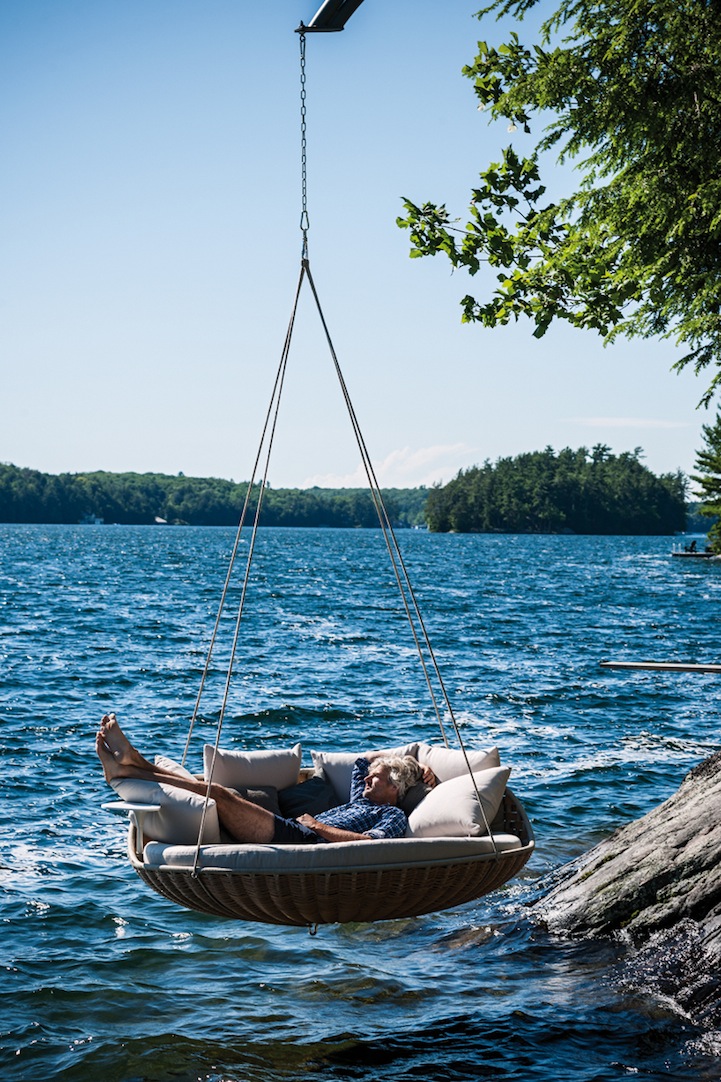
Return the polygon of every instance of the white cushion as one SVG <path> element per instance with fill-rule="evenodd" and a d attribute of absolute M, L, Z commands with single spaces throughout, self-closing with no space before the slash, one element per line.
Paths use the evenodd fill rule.
<path fill-rule="evenodd" d="M 483 855 L 494 856 L 493 842 L 487 837 L 378 839 L 362 842 L 332 843 L 312 845 L 273 845 L 227 844 L 203 846 L 200 851 L 199 867 L 251 873 L 298 874 L 317 871 L 330 872 L 383 866 L 402 867 L 417 865 L 430 866 L 440 863 L 472 861 Z M 164 867 L 193 868 L 195 848 L 191 846 L 169 845 L 153 842 L 145 846 L 144 863 L 153 868 Z M 502 852 L 521 848 L 521 841 L 516 835 L 496 834 L 493 839 L 497 850 Z"/>
<path fill-rule="evenodd" d="M 193 774 L 186 768 L 179 763 L 167 757 L 160 755 L 155 755 L 154 759 L 155 765 L 164 769 L 169 770 L 181 776 L 191 780 L 197 780 Z"/>
<path fill-rule="evenodd" d="M 205 801 L 203 797 L 168 784 L 130 778 L 115 778 L 110 783 L 122 800 L 133 803 L 161 804 L 160 811 L 147 814 L 144 819 L 143 828 L 147 836 L 161 842 L 183 845 L 197 843 Z M 214 844 L 220 841 L 220 830 L 216 804 L 211 799 L 208 803 L 202 838 L 203 844 Z"/>
<path fill-rule="evenodd" d="M 466 749 L 468 764 L 462 751 L 449 749 L 443 746 L 434 746 L 422 743 L 418 747 L 418 759 L 421 764 L 429 766 L 440 782 L 445 782 L 462 775 L 468 775 L 469 767 L 474 772 L 500 766 L 500 759 L 498 749 L 494 747 L 484 750 Z"/>
<path fill-rule="evenodd" d="M 499 809 L 511 771 L 509 767 L 495 767 L 473 773 L 473 781 L 468 774 L 442 783 L 430 792 L 409 817 L 407 837 L 445 837 L 478 836 L 487 834 L 487 830 L 476 792 L 477 787 L 487 821 L 491 823 Z"/>
<path fill-rule="evenodd" d="M 213 782 L 235 789 L 265 787 L 269 786 L 280 790 L 295 784 L 298 780 L 302 751 L 300 743 L 289 749 L 264 750 L 250 751 L 218 749 L 213 770 Z M 208 778 L 213 758 L 214 746 L 207 743 L 204 747 L 204 776 Z"/>
<path fill-rule="evenodd" d="M 353 767 L 358 758 L 367 756 L 370 752 L 325 752 L 312 750 L 311 754 L 313 761 L 316 775 L 325 775 L 331 783 L 338 799 L 345 803 L 349 801 Z M 417 758 L 418 743 L 414 743 L 373 753 L 389 757 L 403 757 L 408 755 Z"/>

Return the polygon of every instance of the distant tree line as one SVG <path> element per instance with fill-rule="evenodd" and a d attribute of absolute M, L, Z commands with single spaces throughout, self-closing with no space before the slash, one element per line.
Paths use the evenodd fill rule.
<path fill-rule="evenodd" d="M 384 490 L 384 500 L 394 527 L 427 526 L 431 531 L 662 535 L 687 528 L 686 479 L 681 472 L 656 476 L 641 461 L 641 448 L 614 456 L 604 444 L 591 449 L 532 452 L 463 470 L 449 484 L 426 488 Z M 107 523 L 236 526 L 247 493 L 247 484 L 214 478 L 103 472 L 52 475 L 0 463 L 0 522 L 77 523 L 97 517 Z M 375 508 L 368 489 L 277 489 L 265 488 L 261 519 L 263 526 L 372 527 L 379 525 Z M 255 512 L 258 488 L 250 498 L 250 512 Z"/>
<path fill-rule="evenodd" d="M 567 448 L 556 454 L 552 449 L 506 458 L 462 471 L 447 485 L 430 489 L 426 509 L 426 522 L 432 531 L 538 533 L 560 533 L 662 535 L 684 530 L 686 521 L 686 479 L 681 471 L 656 477 L 641 461 L 641 448 L 614 456 L 606 445 L 599 444 L 590 451 L 583 447 L 575 451 Z"/>
<path fill-rule="evenodd" d="M 95 518 L 111 523 L 136 525 L 163 522 L 188 525 L 234 526 L 238 523 L 249 484 L 214 478 L 193 478 L 176 475 L 97 472 L 53 475 L 0 463 L 0 522 L 72 524 Z M 265 489 L 260 522 L 266 526 L 378 527 L 378 518 L 369 489 L 274 489 L 269 487 Z M 427 488 L 384 490 L 383 497 L 393 526 L 403 527 L 423 524 Z M 249 512 L 254 514 L 259 489 L 256 485 L 249 504 Z"/>

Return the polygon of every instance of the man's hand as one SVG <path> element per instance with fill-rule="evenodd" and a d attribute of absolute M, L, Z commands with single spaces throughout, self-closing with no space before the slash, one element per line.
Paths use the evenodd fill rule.
<path fill-rule="evenodd" d="M 296 818 L 297 822 L 311 829 L 316 830 L 316 827 L 321 825 L 313 816 L 308 813 L 304 813 Z"/>
<path fill-rule="evenodd" d="M 438 780 L 429 765 L 422 765 L 422 779 L 425 784 L 433 788 L 438 784 Z"/>
<path fill-rule="evenodd" d="M 372 840 L 369 835 L 349 831 L 320 822 L 308 813 L 304 813 L 300 816 L 296 818 L 298 822 L 314 831 L 327 842 L 343 842 Z"/>

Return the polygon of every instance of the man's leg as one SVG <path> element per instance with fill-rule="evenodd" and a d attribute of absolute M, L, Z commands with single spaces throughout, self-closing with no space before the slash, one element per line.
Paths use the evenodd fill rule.
<path fill-rule="evenodd" d="M 193 780 L 160 769 L 143 757 L 130 743 L 115 721 L 114 725 L 102 727 L 96 736 L 96 751 L 101 761 L 105 778 L 109 782 L 115 778 L 127 777 L 169 784 L 204 797 L 207 789 L 206 782 Z M 228 833 L 238 842 L 257 843 L 271 843 L 275 833 L 276 817 L 269 811 L 244 799 L 234 791 L 214 783 L 210 787 L 210 797 L 216 802 L 219 820 Z"/>

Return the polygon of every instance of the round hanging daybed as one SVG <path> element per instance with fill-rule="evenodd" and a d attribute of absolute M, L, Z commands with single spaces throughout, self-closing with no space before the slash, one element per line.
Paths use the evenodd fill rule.
<path fill-rule="evenodd" d="M 466 751 L 411 582 L 323 315 L 308 261 L 305 159 L 305 34 L 301 33 L 301 90 L 303 191 L 301 268 L 291 317 L 238 527 L 183 754 L 185 763 L 215 649 L 229 597 L 246 517 L 252 524 L 237 608 L 215 738 L 203 775 L 207 786 L 201 814 L 197 829 L 154 833 L 152 816 L 171 814 L 141 788 L 155 783 L 134 783 L 120 801 L 102 807 L 130 814 L 128 857 L 135 871 L 155 891 L 181 906 L 220 917 L 297 926 L 382 920 L 415 916 L 461 905 L 497 889 L 521 871 L 535 849 L 532 830 L 522 805 L 505 784 L 510 770 L 499 767 L 497 755 L 487 773 L 495 776 L 495 797 L 484 807 L 484 774 Z M 227 844 L 206 833 L 206 818 L 211 807 L 210 788 L 213 781 L 226 784 L 215 772 L 234 668 L 241 643 L 241 629 L 277 420 L 301 289 L 306 281 L 311 290 L 356 440 L 385 545 L 445 749 L 451 748 L 445 729 L 451 727 L 464 765 L 439 782 L 438 790 L 461 783 L 470 790 L 471 828 L 448 821 L 448 814 L 424 834 L 414 829 L 412 812 L 406 838 L 295 846 Z M 173 801 L 170 784 L 154 787 L 155 799 Z M 299 744 L 297 763 L 285 786 L 301 780 Z M 181 799 L 171 813 L 185 816 L 188 810 Z M 336 794 L 341 804 L 348 801 L 347 789 Z M 264 466 L 258 469 L 265 448 Z"/>
<path fill-rule="evenodd" d="M 148 842 L 138 855 L 136 825 L 130 825 L 127 854 L 134 869 L 150 887 L 176 904 L 215 916 L 283 925 L 308 926 L 332 923 L 365 922 L 416 916 L 465 904 L 498 888 L 521 871 L 534 850 L 533 832 L 522 806 L 508 788 L 493 826 L 493 837 L 439 838 L 412 838 L 304 846 L 284 846 L 224 844 L 201 846 L 196 868 L 196 846 Z"/>

